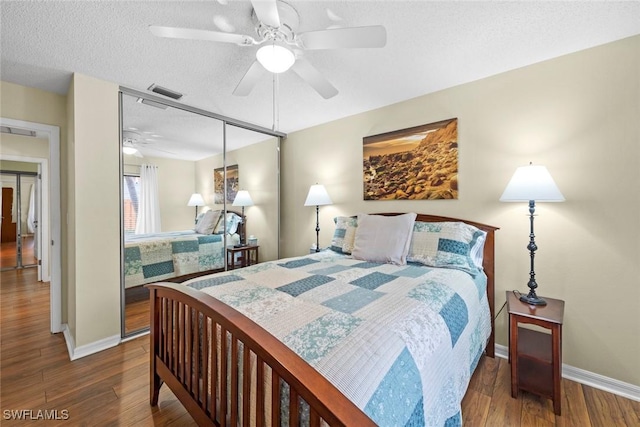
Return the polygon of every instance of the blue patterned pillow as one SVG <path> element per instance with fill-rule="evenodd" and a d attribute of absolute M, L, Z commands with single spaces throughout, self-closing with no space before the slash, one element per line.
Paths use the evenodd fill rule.
<path fill-rule="evenodd" d="M 472 253 L 477 257 L 479 243 L 483 246 L 486 233 L 468 224 L 461 222 L 423 222 L 415 221 L 413 233 L 409 250 L 407 261 L 420 263 L 427 266 L 459 269 L 474 275 L 480 270 L 473 258 Z M 481 267 L 481 257 L 479 261 Z"/>
<path fill-rule="evenodd" d="M 355 232 L 357 228 L 357 217 L 346 217 L 341 216 L 333 218 L 336 226 L 331 243 L 330 249 L 340 253 L 351 254 L 354 246 L 355 238 Z"/>

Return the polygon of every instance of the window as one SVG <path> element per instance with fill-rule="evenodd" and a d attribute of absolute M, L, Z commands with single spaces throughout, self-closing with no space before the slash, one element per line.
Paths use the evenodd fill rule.
<path fill-rule="evenodd" d="M 134 234 L 135 232 L 138 211 L 140 190 L 140 177 L 132 175 L 125 175 L 124 178 L 123 192 L 124 196 L 124 230 L 125 234 Z"/>

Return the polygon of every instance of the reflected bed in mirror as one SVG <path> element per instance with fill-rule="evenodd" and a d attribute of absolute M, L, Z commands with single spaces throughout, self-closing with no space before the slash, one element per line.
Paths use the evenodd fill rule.
<path fill-rule="evenodd" d="M 159 282 L 182 282 L 189 279 L 225 270 L 225 247 L 239 244 L 244 225 L 239 212 L 227 211 L 225 222 L 221 211 L 210 210 L 201 214 L 194 230 L 145 234 L 131 234 L 125 236 L 124 264 L 126 331 L 130 332 L 147 327 L 149 323 L 149 291 L 142 285 Z"/>
<path fill-rule="evenodd" d="M 225 247 L 240 243 L 240 234 L 246 235 L 253 234 L 261 239 L 260 262 L 278 258 L 279 188 L 279 152 L 280 140 L 278 136 L 237 126 L 186 106 L 172 105 L 162 109 L 136 101 L 143 95 L 136 91 L 123 88 L 121 97 L 122 159 L 121 171 L 122 217 L 121 251 L 122 335 L 127 337 L 149 330 L 148 295 L 144 284 L 170 281 L 178 282 L 225 269 Z M 239 188 L 250 191 L 255 204 L 245 209 L 245 220 L 237 231 L 227 233 L 197 230 L 194 224 L 194 207 L 189 205 L 190 195 L 197 193 L 202 195 L 203 202 L 196 208 L 198 213 L 224 211 L 232 202 L 216 203 L 214 185 L 214 169 L 228 169 L 230 165 L 237 165 L 242 172 L 238 179 Z M 156 171 L 157 189 L 156 206 L 142 207 L 145 197 L 141 193 L 149 169 Z M 150 228 L 139 227 L 138 214 L 145 217 L 144 211 L 158 215 Z"/>

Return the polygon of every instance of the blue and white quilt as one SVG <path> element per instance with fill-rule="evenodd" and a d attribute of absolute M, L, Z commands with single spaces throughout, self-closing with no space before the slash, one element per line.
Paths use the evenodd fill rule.
<path fill-rule="evenodd" d="M 124 255 L 124 268 L 125 288 L 156 282 L 184 275 L 218 269 L 224 269 L 225 257 L 223 235 L 206 235 L 198 234 L 191 230 L 129 236 L 125 242 Z M 238 234 L 227 235 L 227 246 L 238 242 Z"/>
<path fill-rule="evenodd" d="M 486 277 L 483 272 L 473 276 L 465 272 L 449 268 L 431 268 L 418 265 L 401 266 L 364 262 L 329 250 L 312 255 L 269 262 L 188 281 L 186 285 L 209 294 L 232 306 L 264 327 L 319 371 L 380 426 L 461 426 L 461 404 L 471 376 L 483 351 L 491 330 L 486 288 Z"/>

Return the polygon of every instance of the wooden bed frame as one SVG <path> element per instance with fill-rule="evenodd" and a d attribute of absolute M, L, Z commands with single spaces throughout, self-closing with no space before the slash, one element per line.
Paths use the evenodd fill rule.
<path fill-rule="evenodd" d="M 151 323 L 150 404 L 156 407 L 161 386 L 165 382 L 200 426 L 253 425 L 259 427 L 267 425 L 280 426 L 283 388 L 280 379 L 289 385 L 288 414 L 290 426 L 299 425 L 301 410 L 298 399 L 304 400 L 309 406 L 309 426 L 318 427 L 321 419 L 331 426 L 375 426 L 372 420 L 333 385 L 300 357 L 268 332 L 235 309 L 204 293 L 185 286 L 167 283 L 145 285 L 150 289 Z M 485 352 L 487 356 L 494 357 L 495 338 L 494 333 L 494 254 L 495 232 L 498 228 L 470 221 L 445 217 L 419 214 L 415 220 L 431 222 L 454 221 L 464 222 L 487 232 L 484 250 L 483 266 L 487 279 L 487 292 L 491 317 L 491 332 Z M 384 213 L 380 215 L 399 215 L 396 213 Z M 264 418 L 270 413 L 270 423 Z"/>

